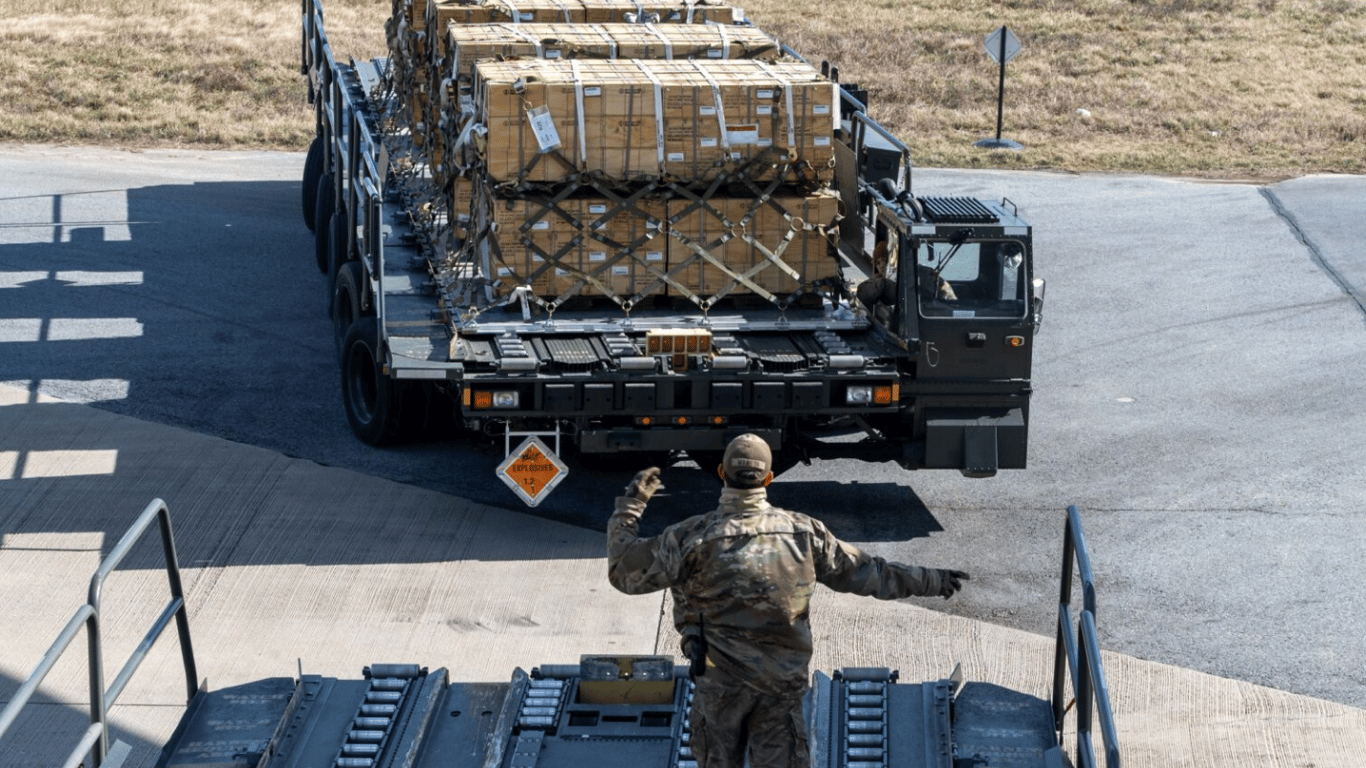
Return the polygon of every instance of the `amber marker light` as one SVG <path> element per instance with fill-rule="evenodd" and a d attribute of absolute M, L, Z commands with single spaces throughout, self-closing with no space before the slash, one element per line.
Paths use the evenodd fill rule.
<path fill-rule="evenodd" d="M 878 385 L 873 388 L 873 403 L 877 405 L 887 405 L 893 402 L 893 385 Z"/>
<path fill-rule="evenodd" d="M 1022 347 L 1025 341 L 1023 336 L 1012 335 L 1005 337 L 1006 345 L 1013 347 Z"/>
<path fill-rule="evenodd" d="M 492 393 L 488 391 L 479 391 L 474 393 L 473 398 L 473 404 L 475 409 L 489 409 L 492 407 L 493 399 Z"/>

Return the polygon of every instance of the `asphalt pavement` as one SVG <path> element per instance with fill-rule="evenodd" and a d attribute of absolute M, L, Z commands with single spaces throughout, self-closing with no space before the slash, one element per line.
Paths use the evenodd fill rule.
<path fill-rule="evenodd" d="M 1036 227 L 1038 268 L 1050 285 L 1037 351 L 1029 469 L 984 481 L 842 462 L 796 468 L 772 486 L 774 502 L 819 514 L 842 536 L 890 558 L 969 569 L 975 577 L 960 598 L 887 615 L 857 604 L 820 641 L 846 649 L 822 661 L 906 654 L 874 627 L 944 621 L 948 636 L 1006 632 L 1004 643 L 1026 647 L 1051 633 L 1063 506 L 1081 505 L 1098 573 L 1102 645 L 1133 666 L 1124 698 L 1139 733 L 1158 733 L 1257 765 L 1288 765 L 1311 752 L 1319 766 L 1362 750 L 1331 735 L 1315 747 L 1277 745 L 1270 760 L 1224 733 L 1182 729 L 1256 726 L 1275 733 L 1289 711 L 1302 722 L 1355 723 L 1358 711 L 1319 701 L 1306 721 L 1298 697 L 1267 699 L 1272 689 L 1366 707 L 1366 606 L 1356 593 L 1366 574 L 1359 551 L 1366 452 L 1358 440 L 1365 358 L 1362 239 L 1366 178 L 1313 177 L 1264 186 L 1129 176 L 930 170 L 916 175 L 916 193 L 1008 197 Z M 324 290 L 299 211 L 300 154 L 144 152 L 24 146 L 0 152 L 0 375 L 10 404 L 0 440 L 0 552 L 25 564 L 0 578 L 7 593 L 0 635 L 25 641 L 5 646 L 3 676 L 20 678 L 64 619 L 59 605 L 43 631 L 29 631 L 49 583 L 79 582 L 147 497 L 161 496 L 196 521 L 183 536 L 209 581 L 235 585 L 224 593 L 208 588 L 206 618 L 247 623 L 266 633 L 230 665 L 229 679 L 242 679 L 309 651 L 368 664 L 407 621 L 443 623 L 500 643 L 529 626 L 501 609 L 452 613 L 448 563 L 491 561 L 474 582 L 485 592 L 566 559 L 580 564 L 549 576 L 556 584 L 594 581 L 609 501 L 628 476 L 618 471 L 575 471 L 541 507 L 527 511 L 493 475 L 497 449 L 439 438 L 391 450 L 372 450 L 350 436 L 341 406 Z M 646 527 L 659 528 L 710 503 L 716 486 L 704 473 L 684 461 L 666 470 L 667 495 L 654 504 Z M 1198 697 L 1187 708 L 1152 698 L 1157 672 L 1179 667 L 1204 672 L 1171 689 Z M 520 664 L 564 634 L 607 643 L 600 629 L 560 627 L 516 646 Z M 282 605 L 250 622 L 258 588 L 302 578 Z M 384 594 L 368 594 L 351 580 L 389 563 L 399 571 Z M 383 612 L 382 634 L 328 611 Z M 471 535 L 500 556 L 424 542 Z M 420 633 L 402 649 L 471 648 Z M 499 678 L 511 652 L 466 671 Z M 656 637 L 658 609 L 626 635 Z M 569 548 L 524 545 L 517 533 L 541 540 L 550 532 Z M 222 629 L 218 650 L 248 642 Z M 600 626 L 635 626 L 622 610 Z M 242 450 L 265 463 L 242 470 Z M 1155 764 L 1172 750 L 1148 748 Z M 551 593 L 563 605 L 583 595 Z"/>

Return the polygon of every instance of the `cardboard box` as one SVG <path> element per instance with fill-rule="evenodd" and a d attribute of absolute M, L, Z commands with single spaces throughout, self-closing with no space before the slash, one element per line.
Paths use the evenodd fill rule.
<path fill-rule="evenodd" d="M 451 23 L 463 25 L 508 23 L 513 24 L 585 24 L 630 23 L 638 25 L 645 21 L 667 24 L 709 24 L 736 25 L 744 20 L 743 12 L 728 5 L 708 3 L 690 3 L 683 0 L 550 0 L 500 0 L 483 4 L 452 2 L 427 3 L 423 0 L 410 0 L 424 6 L 416 17 L 436 47 L 434 51 L 440 61 L 446 54 L 446 30 Z"/>
<path fill-rule="evenodd" d="M 801 164 L 827 177 L 833 162 L 838 88 L 808 64 L 791 62 L 732 61 L 536 60 L 476 64 L 475 107 L 489 131 L 484 170 L 491 179 L 560 182 L 586 172 L 629 183 L 671 178 L 686 183 L 705 183 L 724 173 L 746 168 L 750 179 L 767 180 L 777 177 L 785 164 Z"/>
<path fill-rule="evenodd" d="M 535 294 L 550 301 L 577 295 L 605 295 L 628 299 L 638 295 L 663 295 L 665 286 L 650 266 L 662 274 L 667 264 L 667 241 L 659 229 L 666 210 L 663 200 L 644 198 L 626 209 L 610 199 L 597 197 L 571 198 L 556 203 L 546 198 L 497 199 L 485 190 L 477 204 L 485 221 L 491 222 L 484 245 L 492 256 L 493 277 L 502 283 L 494 290 L 502 296 L 518 285 L 529 285 Z"/>
<path fill-rule="evenodd" d="M 445 60 L 441 66 L 443 73 L 457 81 L 470 82 L 477 61 L 496 59 L 604 59 L 709 60 L 752 59 L 773 61 L 781 57 L 781 47 L 776 40 L 758 28 L 695 24 L 486 24 L 468 25 L 451 23 L 445 30 Z"/>
<path fill-rule="evenodd" d="M 669 275 L 704 300 L 724 291 L 727 296 L 755 294 L 753 287 L 736 279 L 744 275 L 751 283 L 780 298 L 820 280 L 838 276 L 838 263 L 831 250 L 838 237 L 836 226 L 840 215 L 840 197 L 826 190 L 809 196 L 782 195 L 763 200 L 756 198 L 713 197 L 701 205 L 690 199 L 670 199 L 668 211 Z M 796 276 L 774 262 L 771 254 L 793 271 Z"/>

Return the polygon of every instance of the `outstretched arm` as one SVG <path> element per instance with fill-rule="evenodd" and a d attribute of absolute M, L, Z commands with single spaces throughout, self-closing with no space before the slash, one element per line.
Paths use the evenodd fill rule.
<path fill-rule="evenodd" d="M 893 562 L 865 553 L 857 547 L 839 540 L 824 525 L 816 522 L 814 547 L 816 548 L 818 580 L 833 590 L 883 599 L 895 599 L 910 596 L 941 596 L 947 599 L 960 589 L 962 581 L 969 579 L 968 574 L 958 571 L 926 568 Z"/>
<path fill-rule="evenodd" d="M 619 591 L 629 594 L 644 594 L 668 587 L 670 583 L 657 552 L 659 538 L 640 538 L 639 533 L 639 522 L 649 499 L 658 488 L 662 487 L 657 467 L 640 472 L 626 488 L 625 495 L 616 498 L 614 512 L 608 521 L 608 581 Z"/>

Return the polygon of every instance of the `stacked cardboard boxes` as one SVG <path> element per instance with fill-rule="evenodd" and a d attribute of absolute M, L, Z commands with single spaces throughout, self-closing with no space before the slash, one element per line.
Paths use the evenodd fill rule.
<path fill-rule="evenodd" d="M 416 46 L 424 58 L 414 62 L 413 67 L 431 69 L 426 78 L 431 81 L 449 53 L 447 31 L 451 25 L 462 26 L 492 24 L 614 24 L 618 23 L 705 24 L 733 25 L 743 20 L 743 12 L 724 4 L 687 2 L 683 0 L 537 0 L 493 0 L 484 3 L 462 2 L 428 2 L 424 0 L 395 0 L 409 5 L 402 12 L 415 36 L 419 31 L 423 39 Z"/>
<path fill-rule="evenodd" d="M 660 231 L 666 208 L 661 199 L 642 199 L 627 207 L 603 197 L 571 198 L 556 202 L 539 196 L 502 199 L 486 198 L 486 221 L 492 224 L 485 239 L 494 272 L 496 293 L 503 294 L 517 285 L 528 285 L 537 296 L 553 300 L 565 295 L 596 294 L 625 297 L 662 293 L 659 277 L 666 269 L 666 240 Z"/>
<path fill-rule="evenodd" d="M 781 56 L 781 45 L 756 27 L 709 24 L 486 24 L 464 25 L 452 23 L 446 29 L 445 59 L 438 65 L 439 80 L 428 89 L 439 97 L 429 102 L 428 113 L 419 121 L 429 127 L 423 143 L 440 183 L 456 171 L 445 164 L 447 148 L 454 144 L 464 124 L 449 113 L 461 104 L 461 95 L 469 91 L 477 62 L 492 60 L 543 59 L 692 59 L 709 60 L 748 59 L 775 61 Z"/>
<path fill-rule="evenodd" d="M 703 297 L 752 293 L 757 289 L 782 297 L 811 284 L 838 276 L 837 260 L 833 252 L 840 213 L 840 197 L 823 189 L 805 196 L 788 192 L 767 197 L 713 197 L 705 201 L 683 199 L 670 201 L 668 262 L 671 276 Z"/>
<path fill-rule="evenodd" d="M 445 29 L 452 23 L 463 25 L 498 23 L 516 24 L 547 23 L 587 24 L 616 23 L 639 23 L 735 24 L 743 19 L 742 12 L 727 5 L 683 0 L 510 0 L 489 0 L 485 2 L 431 2 L 427 0 L 393 0 L 391 17 L 386 28 L 394 78 L 398 85 L 404 108 L 412 125 L 414 143 L 420 147 L 432 145 L 429 135 L 439 123 L 431 118 L 441 80 L 441 63 L 445 57 Z"/>
<path fill-rule="evenodd" d="M 762 292 L 780 298 L 839 274 L 832 250 L 839 216 L 839 197 L 823 190 L 806 196 L 789 192 L 765 197 L 659 198 L 628 200 L 599 197 L 573 197 L 559 201 L 535 195 L 501 199 L 486 191 L 477 197 L 481 258 L 486 259 L 497 295 L 506 295 L 519 285 L 529 286 L 534 294 L 550 301 L 577 295 L 607 295 L 635 301 L 645 297 L 670 295 L 701 300 Z"/>
<path fill-rule="evenodd" d="M 798 167 L 828 178 L 834 155 L 833 141 L 838 111 L 836 86 L 808 64 L 796 62 L 735 61 L 556 61 L 480 62 L 476 67 L 474 106 L 488 132 L 484 158 L 485 173 L 494 181 L 564 182 L 586 173 L 627 183 L 672 180 L 688 184 L 708 182 L 721 174 L 747 168 L 746 176 L 757 181 L 771 180 Z"/>
<path fill-rule="evenodd" d="M 748 59 L 773 61 L 781 57 L 781 48 L 776 40 L 756 27 L 709 24 L 557 24 L 450 24 L 445 31 L 444 59 L 440 65 L 442 73 L 455 82 L 469 83 L 473 79 L 474 67 L 478 61 L 521 59 L 637 59 L 670 60 L 694 59 L 713 60 Z"/>
<path fill-rule="evenodd" d="M 550 305 L 577 296 L 631 306 L 648 297 L 670 296 L 708 306 L 721 298 L 756 294 L 775 303 L 839 275 L 834 243 L 840 202 L 824 188 L 833 176 L 839 89 L 809 64 L 784 59 L 779 43 L 754 27 L 733 24 L 743 16 L 729 6 L 653 0 L 503 0 L 479 4 L 422 0 L 397 0 L 395 27 L 407 35 L 394 69 L 401 88 L 408 88 L 413 131 L 465 246 L 454 261 L 472 267 L 499 297 L 523 288 Z"/>

